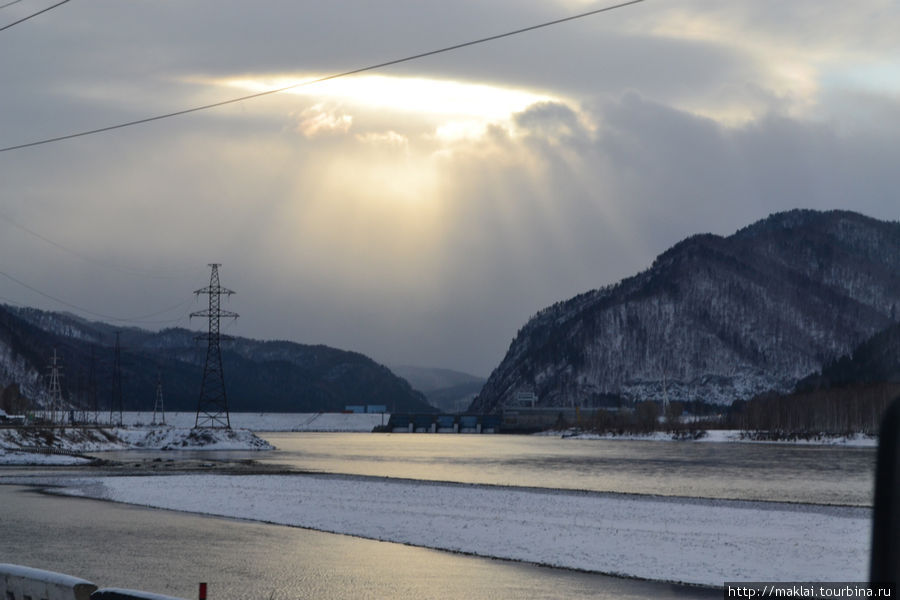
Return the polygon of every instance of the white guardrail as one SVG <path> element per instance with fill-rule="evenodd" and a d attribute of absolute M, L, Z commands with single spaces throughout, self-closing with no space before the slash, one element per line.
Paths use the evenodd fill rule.
<path fill-rule="evenodd" d="M 98 589 L 96 584 L 80 578 L 64 574 L 17 565 L 0 563 L 0 600 L 184 600 L 178 598 L 134 590 L 115 588 Z"/>

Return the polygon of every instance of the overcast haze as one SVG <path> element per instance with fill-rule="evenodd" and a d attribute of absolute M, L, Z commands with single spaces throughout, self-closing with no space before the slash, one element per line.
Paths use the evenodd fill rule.
<path fill-rule="evenodd" d="M 227 333 L 323 344 L 364 352 L 382 363 L 439 366 L 486 376 L 499 362 L 518 328 L 541 307 L 637 273 L 674 242 L 700 231 L 726 235 L 770 213 L 791 208 L 852 209 L 880 219 L 897 220 L 900 147 L 900 4 L 890 1 L 648 1 L 561 25 L 369 73 L 140 126 L 0 154 L 0 270 L 34 289 L 0 276 L 1 301 L 94 316 L 144 317 L 142 326 L 190 325 L 184 315 L 203 306 L 190 293 L 208 282 L 207 262 L 221 262 L 221 283 L 237 292 L 224 306 L 242 315 Z M 168 112 L 365 66 L 599 8 L 604 3 L 577 1 L 350 1 L 75 0 L 0 33 L 0 148 Z M 25 0 L 0 10 L 0 27 L 54 3 L 46 0 Z M 80 307 L 78 312 L 33 290 Z"/>

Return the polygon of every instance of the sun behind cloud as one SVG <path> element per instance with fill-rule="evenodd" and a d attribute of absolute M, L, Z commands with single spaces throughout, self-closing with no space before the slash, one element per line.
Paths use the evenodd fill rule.
<path fill-rule="evenodd" d="M 490 121 L 507 119 L 513 114 L 524 110 L 534 103 L 559 100 L 548 93 L 486 84 L 451 80 L 385 75 L 363 75 L 344 77 L 313 84 L 322 74 L 286 74 L 277 75 L 243 76 L 213 80 L 216 84 L 255 93 L 295 86 L 283 93 L 315 98 L 319 102 L 339 102 L 344 105 L 367 109 L 378 109 Z"/>

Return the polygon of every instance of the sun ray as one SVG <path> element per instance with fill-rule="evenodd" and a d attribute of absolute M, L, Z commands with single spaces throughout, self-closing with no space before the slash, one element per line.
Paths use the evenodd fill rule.
<path fill-rule="evenodd" d="M 537 102 L 554 101 L 559 99 L 548 93 L 486 84 L 433 78 L 380 75 L 359 75 L 294 88 L 283 93 L 339 102 L 362 107 L 494 120 L 507 118 Z M 317 74 L 242 76 L 214 80 L 214 83 L 255 93 L 267 90 L 285 87 L 304 81 L 319 78 Z"/>

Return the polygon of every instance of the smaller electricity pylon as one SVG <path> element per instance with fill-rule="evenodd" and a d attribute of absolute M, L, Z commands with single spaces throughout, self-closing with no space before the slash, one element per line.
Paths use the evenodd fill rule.
<path fill-rule="evenodd" d="M 211 263 L 210 285 L 195 291 L 195 295 L 205 294 L 209 296 L 209 304 L 208 309 L 191 313 L 190 317 L 208 317 L 208 333 L 196 336 L 195 340 L 207 340 L 207 352 L 194 428 L 221 428 L 230 429 L 230 421 L 223 372 L 220 342 L 232 339 L 231 337 L 220 333 L 220 318 L 238 318 L 238 313 L 221 310 L 221 295 L 229 296 L 235 292 L 220 285 L 218 271 L 219 263 Z"/>
<path fill-rule="evenodd" d="M 121 358 L 120 333 L 117 330 L 114 354 L 114 358 L 112 378 L 112 390 L 109 421 L 111 425 L 123 426 L 123 392 L 122 381 Z"/>
<path fill-rule="evenodd" d="M 50 413 L 48 419 L 53 425 L 64 420 L 64 411 L 62 393 L 60 381 L 60 375 L 61 367 L 58 363 L 58 358 L 56 349 L 54 348 L 49 369 L 48 397 L 46 410 Z"/>
<path fill-rule="evenodd" d="M 89 421 L 95 425 L 99 425 L 99 412 L 100 412 L 97 393 L 97 389 L 95 367 L 95 348 L 92 343 L 90 357 L 90 365 L 88 375 L 87 391 L 88 395 L 88 403 L 91 414 Z"/>
<path fill-rule="evenodd" d="M 163 397 L 161 375 L 161 371 L 158 371 L 158 375 L 156 387 L 156 397 L 151 425 L 166 425 L 163 401 Z"/>

